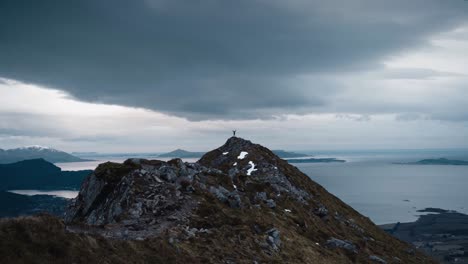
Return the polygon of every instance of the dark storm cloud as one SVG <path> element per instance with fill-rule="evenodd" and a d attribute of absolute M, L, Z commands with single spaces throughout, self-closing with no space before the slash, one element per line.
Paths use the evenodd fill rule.
<path fill-rule="evenodd" d="M 336 1 L 219 0 L 182 1 L 166 0 L 129 1 L 83 0 L 78 1 L 52 0 L 33 1 L 17 0 L 3 0 L 0 4 L 0 76 L 61 89 L 82 100 L 143 107 L 194 119 L 265 117 L 275 113 L 294 112 L 326 106 L 331 94 L 339 91 L 327 88 L 327 81 L 320 78 L 308 85 L 298 82 L 296 77 L 304 74 L 319 75 L 323 73 L 357 71 L 378 67 L 380 59 L 422 44 L 429 35 L 452 28 L 466 19 L 468 4 L 461 0 L 407 0 L 381 1 L 372 0 Z"/>

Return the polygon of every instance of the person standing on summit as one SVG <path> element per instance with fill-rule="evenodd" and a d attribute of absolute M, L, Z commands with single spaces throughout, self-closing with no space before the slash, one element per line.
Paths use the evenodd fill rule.
<path fill-rule="evenodd" d="M 236 135 L 236 130 L 231 131 L 233 132 L 233 137 L 237 136 Z"/>

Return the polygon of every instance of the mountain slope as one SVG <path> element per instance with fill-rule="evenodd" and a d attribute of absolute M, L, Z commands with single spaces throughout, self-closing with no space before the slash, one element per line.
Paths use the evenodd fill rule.
<path fill-rule="evenodd" d="M 411 246 L 392 237 L 381 230 L 369 220 L 338 199 L 293 166 L 281 159 L 268 149 L 240 138 L 232 137 L 221 147 L 207 153 L 196 163 L 184 163 L 179 158 L 167 162 L 131 159 L 121 163 L 102 163 L 83 183 L 79 194 L 68 210 L 65 218 L 66 228 L 70 233 L 64 232 L 65 226 L 44 217 L 34 220 L 13 220 L 0 225 L 0 241 L 5 241 L 1 247 L 11 247 L 8 241 L 15 241 L 19 255 L 27 255 L 33 250 L 43 260 L 59 262 L 79 261 L 82 257 L 76 249 L 78 244 L 81 251 L 90 251 L 91 261 L 112 262 L 115 258 L 125 263 L 150 263 L 148 256 L 153 255 L 155 261 L 165 259 L 164 263 L 296 263 L 432 263 L 431 259 L 414 250 Z M 58 228 L 48 229 L 51 239 L 59 238 L 69 242 L 55 250 L 61 253 L 50 257 L 43 252 L 50 248 L 40 241 L 26 243 L 18 233 L 1 231 L 13 224 L 27 230 L 37 230 L 38 235 L 43 234 L 42 222 L 50 222 Z M 119 251 L 117 246 L 110 250 L 110 245 L 132 244 L 128 249 Z M 110 238 L 95 244 L 101 237 Z"/>
<path fill-rule="evenodd" d="M 26 147 L 4 150 L 0 150 L 0 163 L 11 163 L 20 161 L 24 160 L 35 159 L 39 159 L 41 158 L 53 163 L 62 162 L 74 162 L 87 161 L 80 158 L 74 156 L 65 152 L 50 148 L 46 147 L 36 146 L 32 146 Z"/>
<path fill-rule="evenodd" d="M 37 195 L 31 196 L 21 195 L 4 191 L 0 191 L 0 217 L 13 217 L 20 216 L 37 214 L 39 212 L 47 212 L 58 216 L 63 214 L 65 208 L 68 202 L 67 199 L 52 196 L 48 195 Z"/>

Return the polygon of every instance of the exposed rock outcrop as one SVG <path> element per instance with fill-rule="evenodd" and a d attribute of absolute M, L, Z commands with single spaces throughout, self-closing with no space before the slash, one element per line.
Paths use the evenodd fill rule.
<path fill-rule="evenodd" d="M 194 177 L 198 177 L 197 183 L 201 183 L 209 175 L 215 176 L 219 171 L 205 168 L 197 164 L 188 164 L 176 159 L 167 162 L 138 159 L 129 159 L 122 164 L 110 163 L 101 164 L 85 181 L 78 196 L 75 200 L 66 214 L 65 219 L 67 223 L 84 223 L 91 226 L 98 226 L 107 225 L 106 229 L 99 230 L 99 233 L 109 237 L 131 239 L 141 239 L 157 235 L 173 226 L 186 223 L 196 205 L 196 199 L 192 199 L 190 194 L 194 191 Z"/>

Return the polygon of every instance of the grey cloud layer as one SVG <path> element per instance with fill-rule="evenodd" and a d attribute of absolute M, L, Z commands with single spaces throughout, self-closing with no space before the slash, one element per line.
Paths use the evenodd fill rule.
<path fill-rule="evenodd" d="M 279 113 L 301 113 L 320 108 L 322 112 L 341 88 L 333 86 L 333 79 L 321 78 L 321 74 L 359 71 L 379 67 L 380 59 L 422 44 L 429 35 L 452 28 L 467 19 L 468 3 L 460 0 L 407 0 L 381 1 L 372 0 L 338 1 L 221 0 L 183 1 L 166 0 L 104 1 L 87 0 L 75 1 L 41 1 L 5 0 L 0 2 L 0 76 L 34 83 L 67 91 L 73 96 L 81 100 L 143 107 L 193 119 L 226 119 L 263 118 Z M 312 76 L 312 81 L 306 85 L 297 78 L 305 74 Z"/>

